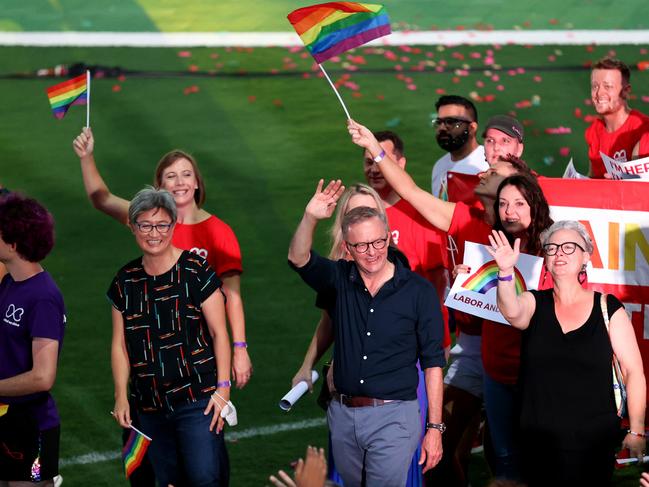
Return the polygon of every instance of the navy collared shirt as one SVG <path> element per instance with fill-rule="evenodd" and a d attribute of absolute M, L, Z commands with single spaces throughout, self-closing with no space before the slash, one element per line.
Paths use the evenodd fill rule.
<path fill-rule="evenodd" d="M 394 276 L 384 284 L 374 297 L 367 291 L 355 262 L 342 260 L 334 261 L 325 258 L 312 251 L 309 262 L 299 269 L 291 265 L 308 285 L 318 292 L 331 295 L 332 299 L 328 311 L 332 319 L 334 330 L 334 382 L 337 390 L 342 394 L 394 400 L 415 400 L 418 382 L 417 359 L 423 369 L 444 366 L 445 360 L 442 346 L 443 324 L 439 300 L 433 287 L 429 282 L 408 269 L 397 259 L 393 261 L 395 268 Z"/>

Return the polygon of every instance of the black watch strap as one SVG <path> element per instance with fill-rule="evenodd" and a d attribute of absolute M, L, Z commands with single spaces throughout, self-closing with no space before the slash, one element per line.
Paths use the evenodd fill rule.
<path fill-rule="evenodd" d="M 433 429 L 437 430 L 441 433 L 443 433 L 446 431 L 446 427 L 445 423 L 435 423 L 427 422 L 426 425 L 426 430 Z"/>

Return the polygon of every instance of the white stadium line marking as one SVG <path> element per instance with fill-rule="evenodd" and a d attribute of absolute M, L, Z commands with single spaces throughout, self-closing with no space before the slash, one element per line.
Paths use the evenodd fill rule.
<path fill-rule="evenodd" d="M 0 32 L 0 46 L 30 46 L 136 47 L 286 47 L 303 46 L 295 32 L 193 32 L 189 33 L 179 32 L 69 32 Z M 649 44 L 649 30 L 500 30 L 486 31 L 464 30 L 462 31 L 399 31 L 370 43 L 375 46 L 410 45 L 491 45 L 495 44 L 544 45 L 552 44 L 567 45 L 611 44 Z"/>
<path fill-rule="evenodd" d="M 316 418 L 290 423 L 283 423 L 238 431 L 226 432 L 226 441 L 245 439 L 260 436 L 266 436 L 283 432 L 307 429 L 326 425 L 326 418 Z M 68 458 L 61 459 L 59 463 L 60 468 L 98 463 L 113 460 L 121 457 L 121 452 L 113 450 L 101 452 L 93 452 Z"/>

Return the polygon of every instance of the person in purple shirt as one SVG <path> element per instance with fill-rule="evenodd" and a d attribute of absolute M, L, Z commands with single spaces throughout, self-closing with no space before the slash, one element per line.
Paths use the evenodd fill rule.
<path fill-rule="evenodd" d="M 39 263 L 48 255 L 54 244 L 54 222 L 51 214 L 35 200 L 14 193 L 0 199 L 0 261 L 8 271 L 0 283 L 0 486 L 15 486 L 29 481 L 31 485 L 50 486 L 58 472 L 60 421 L 55 402 L 49 392 L 55 381 L 59 354 L 63 339 L 65 323 L 65 311 L 62 295 L 51 277 Z"/>

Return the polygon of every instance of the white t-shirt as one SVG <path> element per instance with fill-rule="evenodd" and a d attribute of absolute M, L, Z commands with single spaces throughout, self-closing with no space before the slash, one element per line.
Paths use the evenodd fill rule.
<path fill-rule="evenodd" d="M 484 147 L 480 144 L 476 149 L 463 159 L 456 161 L 451 161 L 451 154 L 447 153 L 436 162 L 432 171 L 432 194 L 448 202 L 447 181 L 447 175 L 448 171 L 466 174 L 477 174 L 487 170 L 489 166 L 485 159 Z"/>

